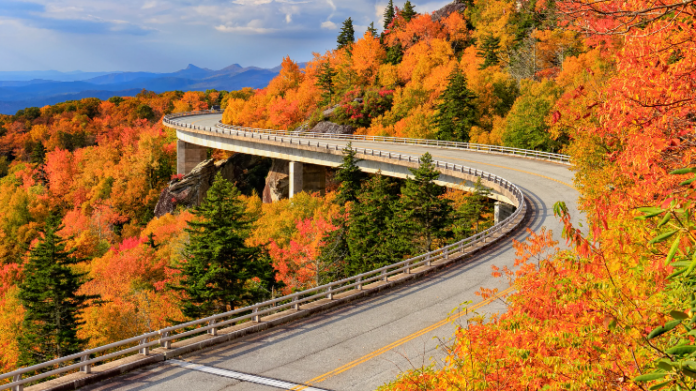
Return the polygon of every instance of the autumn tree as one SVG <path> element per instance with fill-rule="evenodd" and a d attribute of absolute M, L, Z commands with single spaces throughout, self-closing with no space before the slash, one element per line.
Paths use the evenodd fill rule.
<path fill-rule="evenodd" d="M 246 213 L 244 204 L 239 198 L 241 194 L 237 188 L 226 180 L 218 173 L 203 202 L 193 210 L 194 219 L 189 221 L 187 230 L 190 240 L 184 250 L 184 259 L 177 268 L 180 272 L 180 281 L 169 286 L 180 293 L 182 313 L 189 318 L 198 318 L 220 313 L 261 300 L 269 295 L 274 283 L 275 271 L 270 262 L 264 255 L 260 247 L 246 246 L 245 242 L 253 222 Z"/>
<path fill-rule="evenodd" d="M 438 112 L 435 118 L 438 127 L 437 138 L 443 140 L 469 141 L 469 134 L 472 128 L 477 122 L 477 112 L 476 97 L 474 93 L 468 89 L 466 77 L 459 67 L 455 66 L 448 79 L 448 85 L 440 97 L 440 102 L 437 107 Z"/>
<path fill-rule="evenodd" d="M 338 49 L 340 49 L 352 45 L 355 41 L 355 33 L 351 17 L 350 17 L 344 21 L 341 31 L 337 39 Z"/>
<path fill-rule="evenodd" d="M 41 230 L 42 236 L 37 245 L 30 251 L 28 264 L 25 266 L 24 279 L 19 285 L 18 297 L 26 310 L 18 343 L 19 353 L 18 366 L 30 366 L 82 351 L 88 340 L 78 338 L 78 329 L 83 323 L 79 315 L 88 305 L 89 301 L 98 298 L 76 293 L 85 282 L 85 273 L 74 271 L 74 266 L 83 260 L 73 256 L 74 250 L 66 250 L 66 241 L 57 234 L 62 228 L 59 217 L 53 214 L 48 220 L 45 227 Z"/>
<path fill-rule="evenodd" d="M 321 89 L 322 93 L 323 102 L 331 105 L 333 101 L 333 96 L 335 92 L 335 88 L 334 78 L 338 73 L 331 67 L 330 61 L 327 60 L 321 64 L 317 77 L 316 85 Z"/>
<path fill-rule="evenodd" d="M 394 6 L 393 4 L 393 0 L 389 0 L 389 1 L 384 13 L 384 31 L 388 31 L 396 15 Z"/>
<path fill-rule="evenodd" d="M 400 217 L 420 229 L 415 241 L 418 252 L 423 253 L 431 250 L 434 242 L 439 239 L 446 239 L 452 220 L 453 212 L 450 200 L 441 197 L 444 193 L 445 189 L 435 183 L 440 174 L 433 163 L 432 155 L 425 153 L 420 159 L 420 166 L 416 169 L 408 168 L 413 176 L 409 176 L 401 190 L 402 196 L 400 203 Z"/>

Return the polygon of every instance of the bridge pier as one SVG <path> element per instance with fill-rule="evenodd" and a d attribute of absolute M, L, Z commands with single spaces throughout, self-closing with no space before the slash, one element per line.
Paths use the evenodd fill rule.
<path fill-rule="evenodd" d="M 304 164 L 300 162 L 290 161 L 289 164 L 289 198 L 291 199 L 297 194 L 303 191 L 303 172 Z"/>
<path fill-rule="evenodd" d="M 177 143 L 177 174 L 185 175 L 189 173 L 201 162 L 207 159 L 207 147 L 197 145 L 178 140 Z"/>
<path fill-rule="evenodd" d="M 494 205 L 494 218 L 495 224 L 497 224 L 513 214 L 515 210 L 515 206 L 500 201 L 496 201 Z"/>
<path fill-rule="evenodd" d="M 297 194 L 303 191 L 309 193 L 313 193 L 318 192 L 323 195 L 326 189 L 326 168 L 322 166 L 291 161 L 289 163 L 289 198 L 293 198 Z"/>

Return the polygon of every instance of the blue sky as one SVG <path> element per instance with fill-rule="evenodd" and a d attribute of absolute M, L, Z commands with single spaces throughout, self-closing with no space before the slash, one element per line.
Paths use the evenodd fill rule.
<path fill-rule="evenodd" d="M 352 17 L 358 33 L 362 33 L 373 20 L 378 27 L 382 25 L 382 13 L 387 0 L 157 0 L 38 0 L 26 1 L 0 0 L 0 71 L 56 70 L 61 71 L 142 71 L 169 72 L 184 68 L 189 63 L 216 70 L 235 63 L 248 66 L 274 67 L 287 55 L 298 61 L 306 61 L 312 58 L 312 52 L 322 52 L 334 47 L 339 27 L 347 17 Z M 417 12 L 432 12 L 452 0 L 413 0 Z M 396 0 L 394 4 L 399 5 L 404 1 Z"/>

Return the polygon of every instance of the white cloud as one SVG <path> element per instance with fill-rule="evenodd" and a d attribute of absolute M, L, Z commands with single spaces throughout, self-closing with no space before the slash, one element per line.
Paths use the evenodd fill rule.
<path fill-rule="evenodd" d="M 268 4 L 272 2 L 274 0 L 234 0 L 233 3 L 241 5 L 259 5 Z"/>
<path fill-rule="evenodd" d="M 214 27 L 218 31 L 228 33 L 243 33 L 262 34 L 266 34 L 271 33 L 277 31 L 276 29 L 268 28 L 263 27 L 263 23 L 260 19 L 256 19 L 251 21 L 245 26 L 225 25 L 221 25 Z"/>
<path fill-rule="evenodd" d="M 286 22 L 287 24 L 288 22 L 288 24 L 292 22 L 292 14 L 288 13 L 285 18 Z"/>
<path fill-rule="evenodd" d="M 335 12 L 337 9 L 336 5 L 333 2 L 333 0 L 326 0 L 326 1 Z"/>
<path fill-rule="evenodd" d="M 149 1 L 145 2 L 141 8 L 141 9 L 145 10 L 147 9 L 151 9 L 155 8 L 158 5 L 156 1 Z"/>
<path fill-rule="evenodd" d="M 326 29 L 332 30 L 336 30 L 338 27 L 336 24 L 329 20 L 325 21 L 326 22 L 321 23 L 321 28 Z"/>

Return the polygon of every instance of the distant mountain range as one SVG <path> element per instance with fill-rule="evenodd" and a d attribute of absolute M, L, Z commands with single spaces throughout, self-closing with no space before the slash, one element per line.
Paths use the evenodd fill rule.
<path fill-rule="evenodd" d="M 173 73 L 127 72 L 77 72 L 64 73 L 53 71 L 25 72 L 0 72 L 0 114 L 14 114 L 18 110 L 33 106 L 40 107 L 65 101 L 93 97 L 104 99 L 114 96 L 133 96 L 143 89 L 159 93 L 172 90 L 191 91 L 204 91 L 208 89 L 227 90 L 238 90 L 245 87 L 264 88 L 278 74 L 280 67 L 269 69 L 254 67 L 243 67 L 237 64 L 218 70 L 212 70 L 191 65 L 184 69 Z"/>

